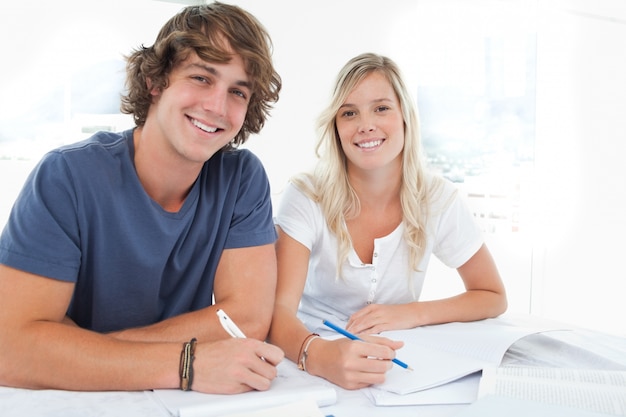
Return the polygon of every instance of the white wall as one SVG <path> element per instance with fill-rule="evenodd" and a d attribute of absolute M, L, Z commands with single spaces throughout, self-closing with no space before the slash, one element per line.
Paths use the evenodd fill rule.
<path fill-rule="evenodd" d="M 228 3 L 236 4 L 252 12 L 267 28 L 273 39 L 275 64 L 283 80 L 283 90 L 271 118 L 260 135 L 251 139 L 248 146 L 266 162 L 266 169 L 277 194 L 288 177 L 312 165 L 314 158 L 314 124 L 316 118 L 326 102 L 336 75 L 347 60 L 360 53 L 368 51 L 386 54 L 395 58 L 406 74 L 409 83 L 417 90 L 415 60 L 417 55 L 414 24 L 417 11 L 417 1 L 389 0 L 384 5 L 378 0 L 318 0 L 311 2 L 272 0 L 229 0 Z"/>
<path fill-rule="evenodd" d="M 626 16 L 626 3 L 621 0 L 581 1 L 552 1 L 540 1 L 538 53 L 536 157 L 537 217 L 533 272 L 533 311 L 542 315 L 603 329 L 626 335 L 626 302 L 626 274 L 624 270 L 626 223 L 626 173 L 623 168 L 626 151 Z"/>

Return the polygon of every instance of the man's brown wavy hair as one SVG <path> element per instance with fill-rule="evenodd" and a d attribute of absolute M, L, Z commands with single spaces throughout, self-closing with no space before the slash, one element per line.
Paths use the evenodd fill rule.
<path fill-rule="evenodd" d="M 141 46 L 126 57 L 127 63 L 126 94 L 122 96 L 121 111 L 126 114 L 132 114 L 136 125 L 141 127 L 145 124 L 152 97 L 150 93 L 153 88 L 164 90 L 168 85 L 168 77 L 174 68 L 194 52 L 203 60 L 216 63 L 225 63 L 230 60 L 233 51 L 241 56 L 245 64 L 247 74 L 250 78 L 252 91 L 245 120 L 241 129 L 228 147 L 236 147 L 246 142 L 250 134 L 260 132 L 273 105 L 278 99 L 282 83 L 280 77 L 273 67 L 272 56 L 272 43 L 267 31 L 253 15 L 236 6 L 215 2 L 210 4 L 186 7 L 168 21 L 161 29 L 153 45 L 149 47 Z"/>

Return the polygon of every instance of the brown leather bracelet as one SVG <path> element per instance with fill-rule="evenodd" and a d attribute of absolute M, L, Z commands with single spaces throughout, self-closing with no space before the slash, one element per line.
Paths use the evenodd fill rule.
<path fill-rule="evenodd" d="M 179 369 L 180 381 L 180 390 L 187 391 L 191 390 L 191 386 L 193 381 L 193 365 L 196 343 L 197 342 L 196 338 L 192 338 L 190 342 L 184 343 L 181 353 Z"/>
<path fill-rule="evenodd" d="M 300 349 L 298 357 L 298 368 L 303 371 L 306 371 L 306 361 L 308 354 L 307 350 L 312 340 L 321 336 L 316 333 L 312 333 L 307 336 L 302 343 Z"/>

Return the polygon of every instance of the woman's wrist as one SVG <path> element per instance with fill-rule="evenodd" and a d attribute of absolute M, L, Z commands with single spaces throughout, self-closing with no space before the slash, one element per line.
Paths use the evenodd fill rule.
<path fill-rule="evenodd" d="M 428 309 L 424 302 L 416 301 L 411 304 L 411 314 L 410 316 L 414 318 L 414 321 L 410 327 L 413 328 L 423 326 L 429 324 L 429 319 L 428 319 L 426 310 Z"/>
<path fill-rule="evenodd" d="M 308 373 L 315 376 L 320 376 L 319 372 L 319 368 L 321 357 L 321 351 L 320 346 L 324 345 L 324 340 L 319 335 L 310 339 L 307 344 L 308 344 L 306 351 L 305 368 L 304 370 Z"/>
<path fill-rule="evenodd" d="M 308 355 L 308 350 L 311 342 L 315 339 L 320 338 L 319 334 L 315 333 L 310 333 L 312 334 L 307 335 L 303 341 L 302 341 L 297 359 L 297 364 L 299 369 L 306 372 L 306 363 Z"/>

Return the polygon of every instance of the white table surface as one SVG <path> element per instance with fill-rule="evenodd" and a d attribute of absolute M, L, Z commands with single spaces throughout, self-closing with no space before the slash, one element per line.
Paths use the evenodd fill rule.
<path fill-rule="evenodd" d="M 28 390 L 0 387 L 0 416 L 6 417 L 166 417 L 170 415 L 162 405 L 156 402 L 151 392 L 75 392 L 51 390 Z M 502 365 L 548 366 L 553 367 L 571 367 L 614 370 L 626 370 L 626 338 L 576 328 L 572 330 L 558 330 L 526 336 L 512 345 L 503 358 Z M 350 391 L 337 388 L 338 399 L 336 404 L 321 409 L 324 414 L 339 417 L 415 416 L 426 417 L 443 417 L 454 416 L 468 405 L 440 405 L 377 407 L 360 391 Z M 521 321 L 530 320 L 536 324 L 538 319 L 522 317 Z"/>

